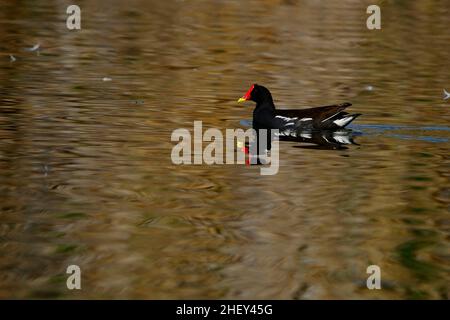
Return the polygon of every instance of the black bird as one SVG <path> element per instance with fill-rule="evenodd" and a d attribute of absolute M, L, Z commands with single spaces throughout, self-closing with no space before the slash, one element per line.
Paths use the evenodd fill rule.
<path fill-rule="evenodd" d="M 244 96 L 237 101 L 241 102 L 250 100 L 256 102 L 256 106 L 253 112 L 253 125 L 254 129 L 279 129 L 279 135 L 295 137 L 305 131 L 321 131 L 326 130 L 333 131 L 341 129 L 345 127 L 361 114 L 350 114 L 343 111 L 352 104 L 346 103 L 335 105 L 325 106 L 306 109 L 288 109 L 276 110 L 272 96 L 269 90 L 263 86 L 254 83 Z"/>

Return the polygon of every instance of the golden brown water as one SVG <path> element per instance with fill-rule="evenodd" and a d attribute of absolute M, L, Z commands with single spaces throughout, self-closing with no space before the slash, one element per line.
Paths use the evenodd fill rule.
<path fill-rule="evenodd" d="M 66 30 L 66 1 L 29 1 L 20 5 L 13 1 L 0 1 L 0 298 L 249 298 L 302 299 L 419 298 L 448 299 L 450 292 L 449 138 L 449 100 L 443 101 L 442 90 L 450 91 L 450 63 L 449 4 L 445 1 L 305 1 L 207 1 L 78 1 L 82 11 L 82 31 Z M 171 161 L 171 130 L 184 127 L 192 130 L 194 120 L 203 120 L 204 127 L 237 128 L 242 120 L 251 118 L 252 105 L 236 105 L 236 101 L 254 81 L 270 88 L 278 106 L 294 108 L 351 101 L 351 110 L 363 114 L 352 127 L 363 134 L 357 138 L 357 145 L 338 151 L 297 148 L 299 143 L 281 142 L 279 174 L 261 177 L 258 166 L 228 165 L 174 166 Z M 366 6 L 378 3 L 382 10 L 382 31 L 369 31 L 366 27 Z M 82 269 L 82 291 L 66 289 L 66 267 L 73 263 Z M 382 290 L 366 289 L 366 267 L 374 263 L 382 268 Z M 22 50 L 37 43 L 41 45 L 40 54 Z M 18 59 L 10 63 L 9 54 Z"/>

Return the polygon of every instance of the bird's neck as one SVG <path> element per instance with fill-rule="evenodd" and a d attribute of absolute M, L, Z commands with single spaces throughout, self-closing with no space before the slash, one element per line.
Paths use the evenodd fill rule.
<path fill-rule="evenodd" d="M 257 102 L 255 110 L 256 109 L 265 109 L 274 111 L 275 110 L 275 106 L 272 97 L 268 97 L 263 100 L 258 102 Z"/>

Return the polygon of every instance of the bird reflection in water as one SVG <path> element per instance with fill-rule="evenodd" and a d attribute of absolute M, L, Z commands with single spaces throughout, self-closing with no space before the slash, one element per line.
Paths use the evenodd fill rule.
<path fill-rule="evenodd" d="M 238 141 L 238 145 L 247 156 L 246 161 L 246 165 L 262 165 L 270 163 L 272 146 L 275 140 L 279 143 L 279 148 L 282 149 L 293 145 L 285 142 L 299 142 L 292 146 L 296 148 L 323 150 L 343 150 L 348 149 L 348 146 L 353 145 L 360 146 L 355 140 L 360 133 L 350 129 L 340 129 L 338 130 L 316 130 L 294 131 L 287 132 L 285 131 L 271 130 L 271 134 L 265 134 L 258 130 L 255 131 L 250 141 Z"/>

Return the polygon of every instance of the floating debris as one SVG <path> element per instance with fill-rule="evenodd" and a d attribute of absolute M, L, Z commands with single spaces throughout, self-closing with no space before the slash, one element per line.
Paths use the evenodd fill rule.
<path fill-rule="evenodd" d="M 108 77 L 105 77 L 101 80 L 106 81 L 112 81 L 112 79 Z"/>
<path fill-rule="evenodd" d="M 369 91 L 373 91 L 374 89 L 374 87 L 370 85 L 369 85 L 365 87 L 365 90 Z"/>
<path fill-rule="evenodd" d="M 138 99 L 140 100 L 134 100 L 133 103 L 137 105 L 141 105 L 145 103 L 145 101 L 143 100 Z"/>
<path fill-rule="evenodd" d="M 37 44 L 32 47 L 30 48 L 25 48 L 26 51 L 33 52 L 38 51 L 40 48 L 40 44 Z"/>
<path fill-rule="evenodd" d="M 444 95 L 443 99 L 446 100 L 450 98 L 450 93 L 448 92 L 444 89 L 443 91 Z"/>
<path fill-rule="evenodd" d="M 44 176 L 47 177 L 49 172 L 49 168 L 48 165 L 44 164 L 46 165 L 43 165 Z"/>
<path fill-rule="evenodd" d="M 13 55 L 9 55 L 10 59 L 11 62 L 15 62 L 17 60 Z"/>

